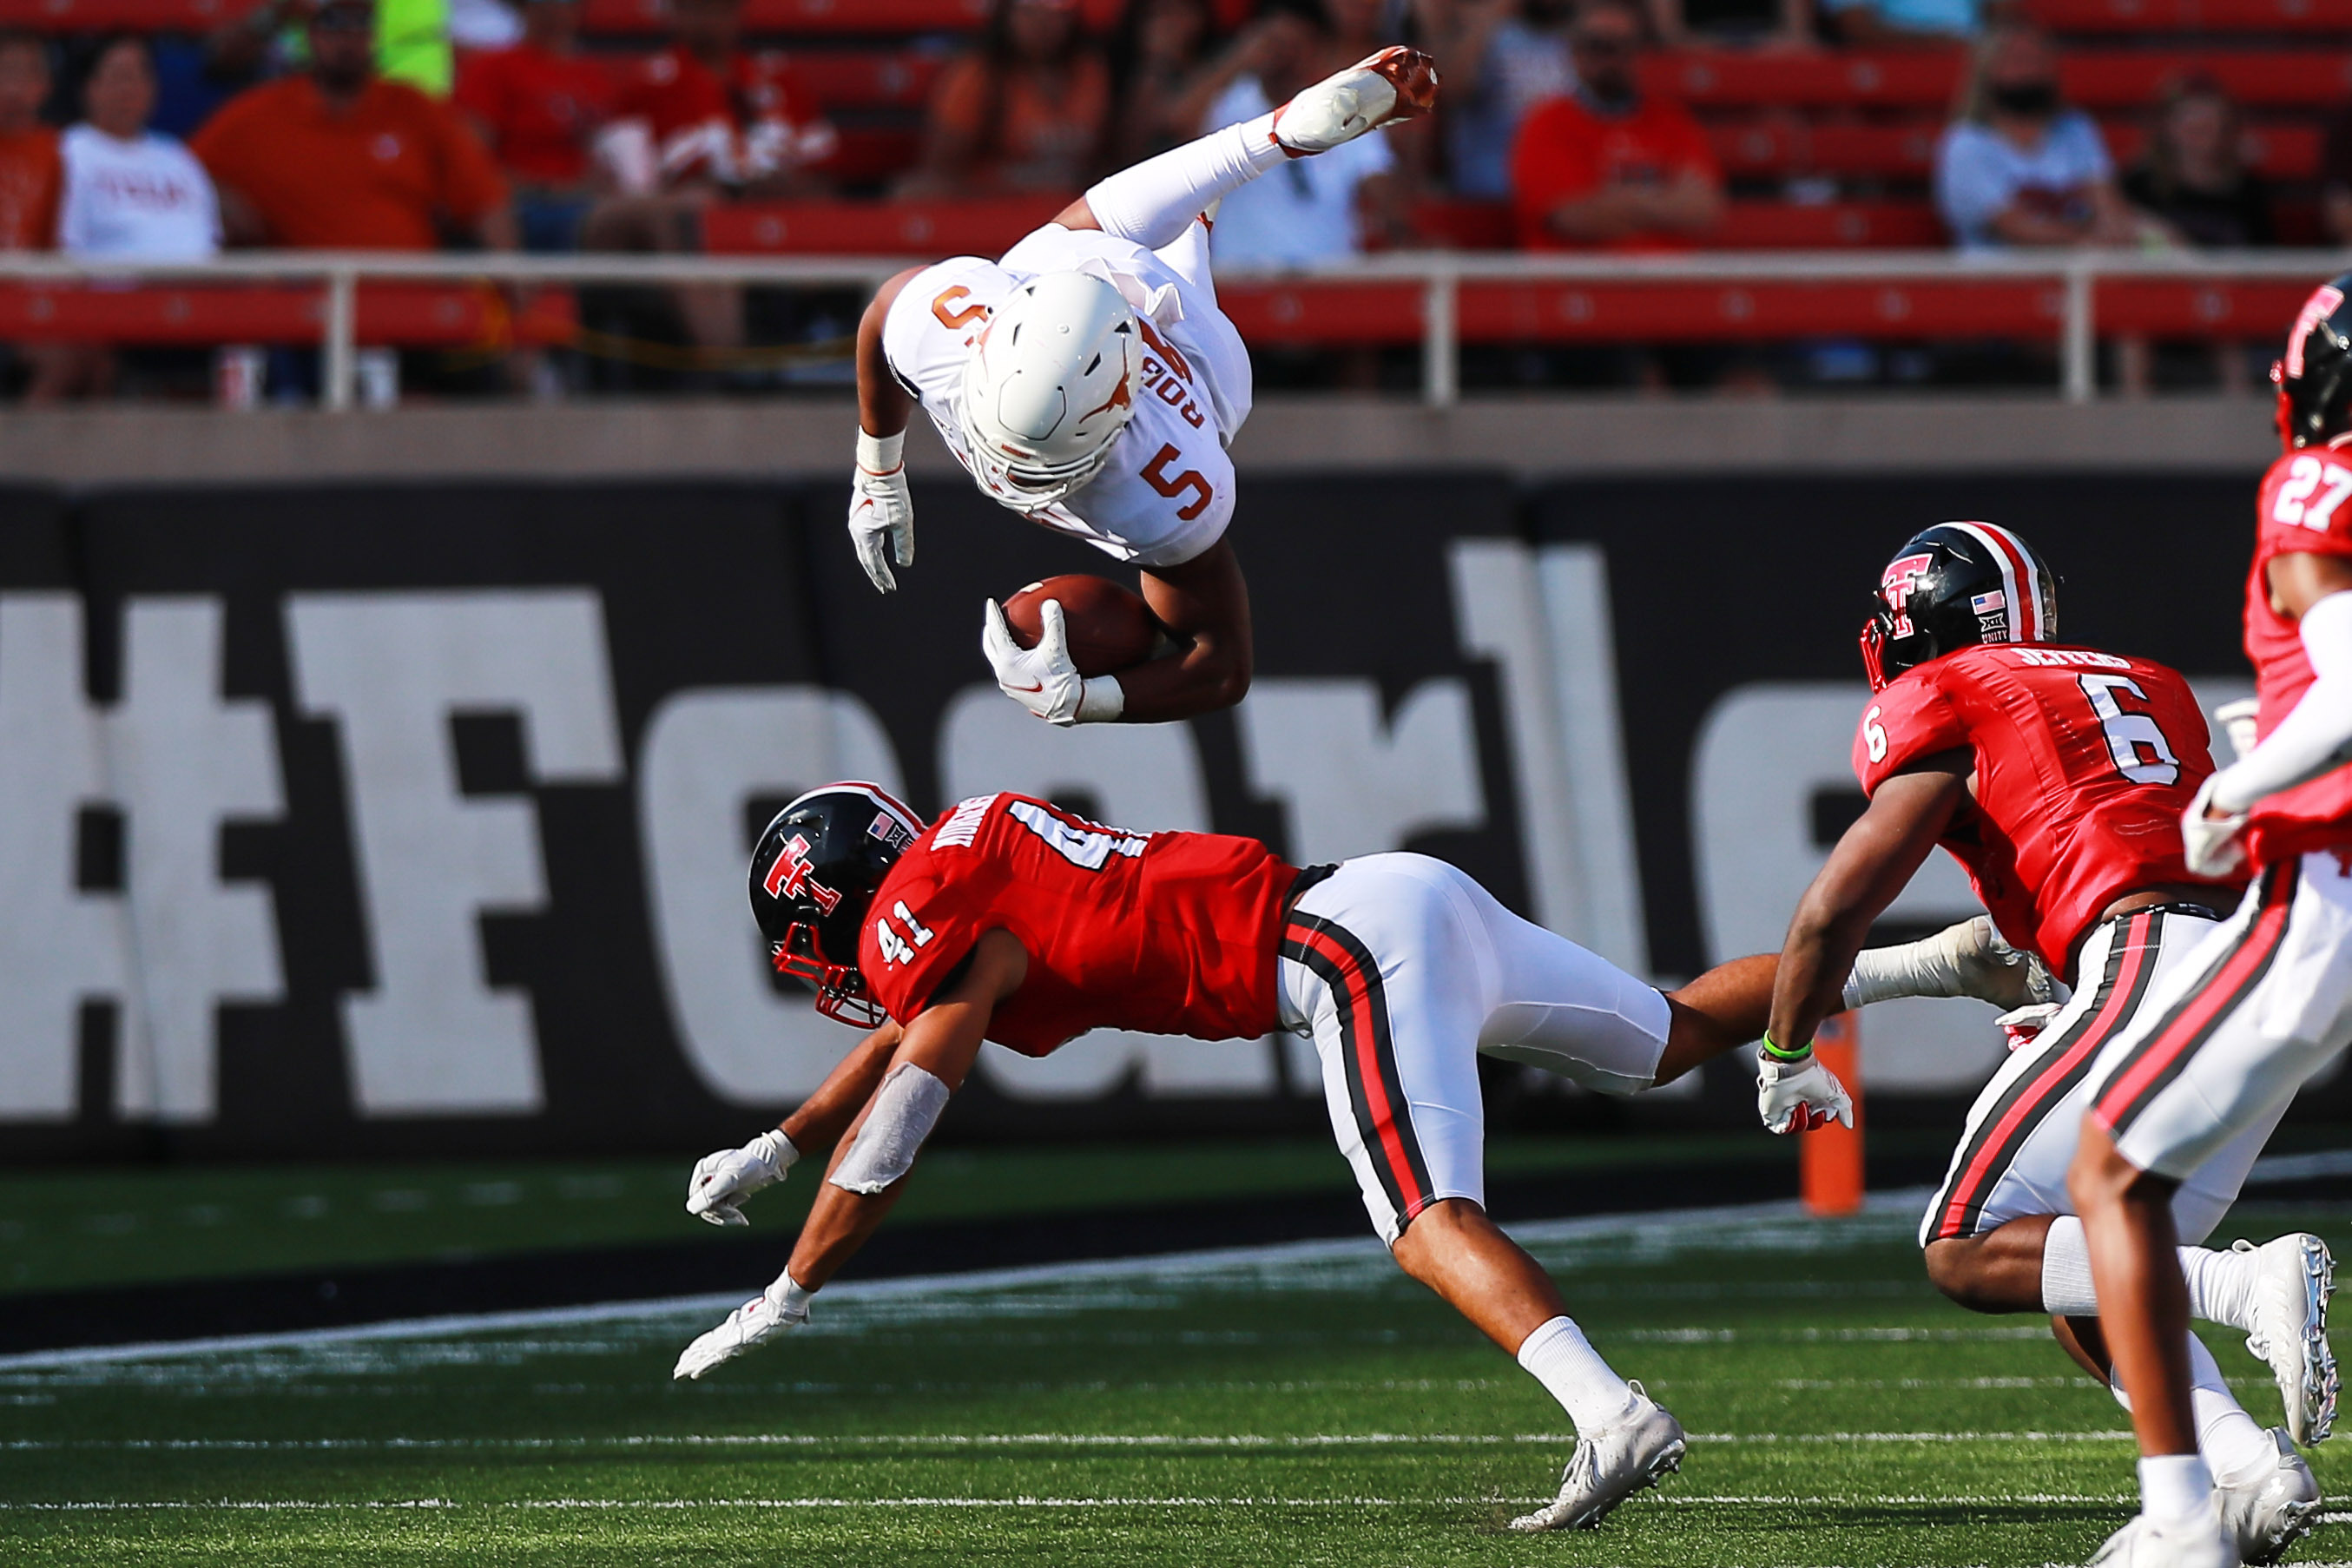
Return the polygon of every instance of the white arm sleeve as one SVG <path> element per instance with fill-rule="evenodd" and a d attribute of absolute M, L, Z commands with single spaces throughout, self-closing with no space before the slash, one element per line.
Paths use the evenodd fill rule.
<path fill-rule="evenodd" d="M 2295 707 L 2261 744 L 2214 778 L 2210 798 L 2215 808 L 2231 815 L 2242 814 L 2264 797 L 2297 786 L 2352 761 L 2352 592 L 2336 592 L 2319 600 L 2302 616 L 2299 633 L 2316 678 Z"/>
<path fill-rule="evenodd" d="M 1178 239 L 1206 206 L 1281 163 L 1288 156 L 1274 137 L 1272 113 L 1239 124 L 1227 126 L 1107 177 L 1086 192 L 1086 200 L 1098 225 L 1106 232 L 1156 250 Z"/>

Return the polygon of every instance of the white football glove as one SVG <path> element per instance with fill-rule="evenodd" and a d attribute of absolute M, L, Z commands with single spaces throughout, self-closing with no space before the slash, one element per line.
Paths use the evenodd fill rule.
<path fill-rule="evenodd" d="M 734 1310 L 719 1326 L 697 1338 L 682 1352 L 673 1370 L 673 1380 L 699 1379 L 714 1368 L 808 1321 L 808 1293 L 793 1284 L 788 1272 L 778 1277 L 763 1293 Z"/>
<path fill-rule="evenodd" d="M 2042 1003 L 2016 1008 L 2000 1015 L 1995 1020 L 1996 1026 L 2001 1030 L 2006 1048 L 2011 1052 L 2033 1043 L 2063 1008 L 2061 1003 Z"/>
<path fill-rule="evenodd" d="M 1840 1081 L 1812 1055 L 1797 1063 L 1781 1062 L 1759 1051 L 1758 1110 L 1765 1129 L 1777 1134 L 1822 1128 L 1833 1120 L 1850 1129 L 1854 1125 L 1852 1100 Z"/>
<path fill-rule="evenodd" d="M 1384 125 L 1411 119 L 1428 112 L 1434 105 L 1439 79 L 1433 58 L 1420 50 L 1392 46 L 1301 91 L 1276 111 L 1273 125 L 1274 139 L 1288 153 L 1297 157 L 1322 153 Z"/>
<path fill-rule="evenodd" d="M 753 1193 L 782 1181 L 800 1153 L 781 1130 L 772 1130 L 740 1149 L 715 1152 L 698 1162 L 690 1175 L 685 1211 L 716 1226 L 748 1226 L 739 1205 Z"/>
<path fill-rule="evenodd" d="M 2226 878 L 2241 868 L 2245 861 L 2245 848 L 2239 837 L 2248 819 L 2243 813 L 2215 817 L 2207 814 L 2220 774 L 2208 776 L 2183 814 L 2182 829 L 2186 864 L 2190 871 L 2203 877 Z"/>
<path fill-rule="evenodd" d="M 891 593 L 897 585 L 888 557 L 901 566 L 911 566 L 915 553 L 911 497 L 903 462 L 904 433 L 878 438 L 859 429 L 848 528 L 860 564 L 879 592 Z"/>
<path fill-rule="evenodd" d="M 1916 942 L 1865 951 L 1857 956 L 1842 998 L 1848 1008 L 1898 997 L 1974 997 L 2007 1010 L 2063 999 L 2067 992 L 2038 957 L 2008 945 L 1987 915 L 1977 915 Z"/>
<path fill-rule="evenodd" d="M 2257 725 L 2260 704 L 2258 699 L 2250 698 L 2219 706 L 2212 714 L 2221 724 L 2236 757 L 2242 759 L 2250 754 L 2257 744 Z"/>
<path fill-rule="evenodd" d="M 984 601 L 982 647 L 1003 690 L 1038 717 L 1058 726 L 1117 720 L 1123 708 L 1123 690 L 1115 676 L 1081 677 L 1068 654 L 1066 616 L 1058 600 L 1045 600 L 1040 607 L 1041 634 L 1036 647 L 1024 649 L 1014 639 L 998 602 Z"/>

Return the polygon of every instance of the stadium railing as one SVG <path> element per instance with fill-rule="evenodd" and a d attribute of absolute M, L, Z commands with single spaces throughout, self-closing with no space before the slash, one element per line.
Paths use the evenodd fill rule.
<path fill-rule="evenodd" d="M 1853 339 L 1906 342 L 1993 338 L 2055 342 L 2062 395 L 2078 403 L 2096 395 L 2096 343 L 2101 333 L 2238 342 L 2281 339 L 2312 287 L 2344 265 L 2334 250 L 2158 254 L 2087 251 L 1976 258 L 1933 250 L 1855 253 L 1709 252 L 1659 257 L 1398 252 L 1300 270 L 1219 270 L 1219 302 L 1254 343 L 1420 346 L 1424 402 L 1443 407 L 1458 400 L 1464 343 L 1553 345 Z M 101 265 L 42 255 L 0 255 L 0 339 L 179 344 L 265 342 L 318 345 L 325 407 L 352 407 L 360 344 L 487 348 L 568 342 L 577 329 L 570 286 L 733 284 L 795 289 L 869 288 L 922 257 L 511 256 L 247 251 L 201 263 Z"/>

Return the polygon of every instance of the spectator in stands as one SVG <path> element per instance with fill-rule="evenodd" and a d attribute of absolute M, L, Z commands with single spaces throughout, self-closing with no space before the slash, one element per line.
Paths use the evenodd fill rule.
<path fill-rule="evenodd" d="M 160 260 L 200 259 L 215 254 L 220 245 L 220 218 L 214 187 L 203 166 L 180 141 L 147 129 L 156 99 L 156 79 L 147 43 L 140 37 L 112 39 L 100 48 L 82 87 L 86 118 L 61 138 L 62 190 L 58 224 L 58 247 L 80 258 Z M 40 364 L 27 395 L 32 402 L 104 394 L 113 386 L 119 359 L 100 344 L 62 344 Z"/>
<path fill-rule="evenodd" d="M 1522 122 L 1536 103 L 1572 94 L 1577 81 L 1568 37 L 1573 9 L 1570 0 L 1416 0 L 1415 16 L 1443 73 L 1443 116 L 1450 188 L 1460 197 L 1498 201 L 1509 198 L 1511 150 Z"/>
<path fill-rule="evenodd" d="M 1641 251 L 1687 247 L 1720 223 L 1725 210 L 1724 181 L 1705 134 L 1682 104 L 1638 88 L 1635 68 L 1643 44 L 1643 18 L 1629 0 L 1583 0 L 1570 36 L 1579 82 L 1573 93 L 1536 107 L 1522 126 L 1512 158 L 1513 201 L 1519 240 L 1529 248 Z"/>
<path fill-rule="evenodd" d="M 1213 231 L 1212 247 L 1220 264 L 1295 265 L 1353 254 L 1375 237 L 1389 242 L 1404 237 L 1404 187 L 1389 135 L 1360 137 L 1316 158 L 1295 160 L 1225 197 Z M 1305 0 L 1297 5 L 1271 6 L 1202 85 L 1219 86 L 1199 126 L 1202 132 L 1257 118 L 1312 83 L 1373 53 L 1389 42 L 1379 0 Z"/>
<path fill-rule="evenodd" d="M 1821 0 L 1824 29 L 1838 42 L 1882 48 L 1909 45 L 1941 46 L 1976 37 L 1985 21 L 1986 0 Z"/>
<path fill-rule="evenodd" d="M 2122 179 L 2121 192 L 2137 208 L 2162 223 L 2179 242 L 2200 248 L 2232 248 L 2273 244 L 2274 237 L 2270 192 L 2260 177 L 2244 166 L 2240 147 L 2242 128 L 2237 107 L 2217 80 L 2196 74 L 2167 89 L 2142 160 Z"/>
<path fill-rule="evenodd" d="M 2030 25 L 2006 24 L 1989 32 L 1976 47 L 1958 122 L 1948 129 L 1937 150 L 1935 175 L 1937 206 L 1962 249 L 2130 244 L 2163 237 L 2162 229 L 2128 205 L 2117 185 L 2112 163 L 2095 122 L 2061 100 L 2056 54 L 2046 36 Z"/>
<path fill-rule="evenodd" d="M 592 249 L 688 253 L 701 249 L 701 213 L 711 202 L 728 197 L 806 195 L 825 189 L 823 167 L 838 147 L 837 132 L 821 115 L 792 100 L 778 55 L 747 53 L 740 46 L 742 0 L 671 0 L 672 42 L 643 64 L 623 87 L 614 103 L 613 121 L 595 140 L 596 158 L 616 195 L 597 203 L 583 226 L 583 245 Z M 743 292 L 736 287 L 682 288 L 676 295 L 690 337 L 704 348 L 734 349 L 744 342 Z"/>
<path fill-rule="evenodd" d="M 594 138 L 613 114 L 614 83 L 608 71 L 577 49 L 579 0 L 525 0 L 523 38 L 510 47 L 467 55 L 461 62 L 456 101 L 467 112 L 515 188 L 515 207 L 523 247 L 535 252 L 577 249 L 581 229 L 594 197 L 592 154 Z"/>
<path fill-rule="evenodd" d="M 1215 19 L 1204 0 L 1138 0 L 1126 10 L 1112 52 L 1118 113 L 1107 165 L 1126 167 L 1196 136 L 1202 109 L 1189 89 L 1217 52 Z"/>
<path fill-rule="evenodd" d="M 943 70 L 932 94 L 919 164 L 899 187 L 902 195 L 934 197 L 1007 191 L 1075 192 L 1086 185 L 1097 166 L 1111 128 L 1110 74 L 1106 60 L 1083 30 L 1077 0 L 996 0 L 982 43 Z"/>
<path fill-rule="evenodd" d="M 47 249 L 53 243 L 62 173 L 58 132 L 38 119 L 52 85 L 46 44 L 29 32 L 0 30 L 0 250 Z"/>
<path fill-rule="evenodd" d="M 431 250 L 450 235 L 492 249 L 515 249 L 519 238 L 506 185 L 481 143 L 453 108 L 405 84 L 382 79 L 375 73 L 373 6 L 368 0 L 321 0 L 308 24 L 309 70 L 248 89 L 232 100 L 197 134 L 193 146 L 218 187 L 224 227 L 232 242 L 310 248 Z"/>

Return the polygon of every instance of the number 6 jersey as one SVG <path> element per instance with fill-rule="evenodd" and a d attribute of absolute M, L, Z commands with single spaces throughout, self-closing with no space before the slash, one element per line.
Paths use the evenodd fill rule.
<path fill-rule="evenodd" d="M 1023 942 L 1029 962 L 1022 987 L 994 1008 L 987 1037 L 1027 1055 L 1042 1057 L 1089 1029 L 1109 1027 L 1216 1039 L 1257 1037 L 1276 1027 L 1276 973 L 1283 905 L 1299 873 L 1255 839 L 1199 833 L 1136 834 L 1091 823 L 1034 798 L 1000 794 L 966 799 L 942 816 L 900 858 L 877 890 L 859 942 L 858 966 L 875 1000 L 902 1026 L 921 1012 L 985 931 L 1002 927 Z"/>
<path fill-rule="evenodd" d="M 1110 280 L 1135 309 L 1143 334 L 1142 384 L 1127 389 L 1135 411 L 1102 472 L 1063 501 L 1033 510 L 1013 506 L 1034 523 L 1086 541 L 1117 558 L 1146 567 L 1176 565 L 1202 554 L 1221 538 L 1233 514 L 1235 476 L 1225 448 L 1250 412 L 1253 384 L 1246 350 L 1208 289 L 1196 286 L 1159 254 L 1106 233 L 1048 225 L 1020 242 L 997 263 L 971 256 L 950 258 L 920 272 L 905 285 L 886 316 L 882 345 L 892 373 L 920 403 L 950 449 L 987 493 L 1009 504 L 1019 498 L 997 494 L 972 466 L 956 409 L 971 353 L 993 308 L 1024 281 L 1048 271 L 1086 270 Z"/>
<path fill-rule="evenodd" d="M 1962 648 L 1916 666 L 1879 691 L 1864 712 L 1853 759 L 1864 793 L 1874 795 L 1885 779 L 1937 752 L 1967 747 L 1975 752 L 1975 797 L 1959 807 L 1940 842 L 1966 868 L 1978 896 L 2011 944 L 2040 954 L 2054 973 L 2065 973 L 2074 951 L 2106 907 L 2126 894 L 2165 884 L 2203 884 L 2185 866 L 2179 830 L 2180 813 L 2212 769 L 2204 719 L 2184 678 L 2164 666 L 2083 647 L 2042 644 L 1990 644 Z M 2230 900 L 2240 884 L 2215 883 L 2217 903 Z"/>

